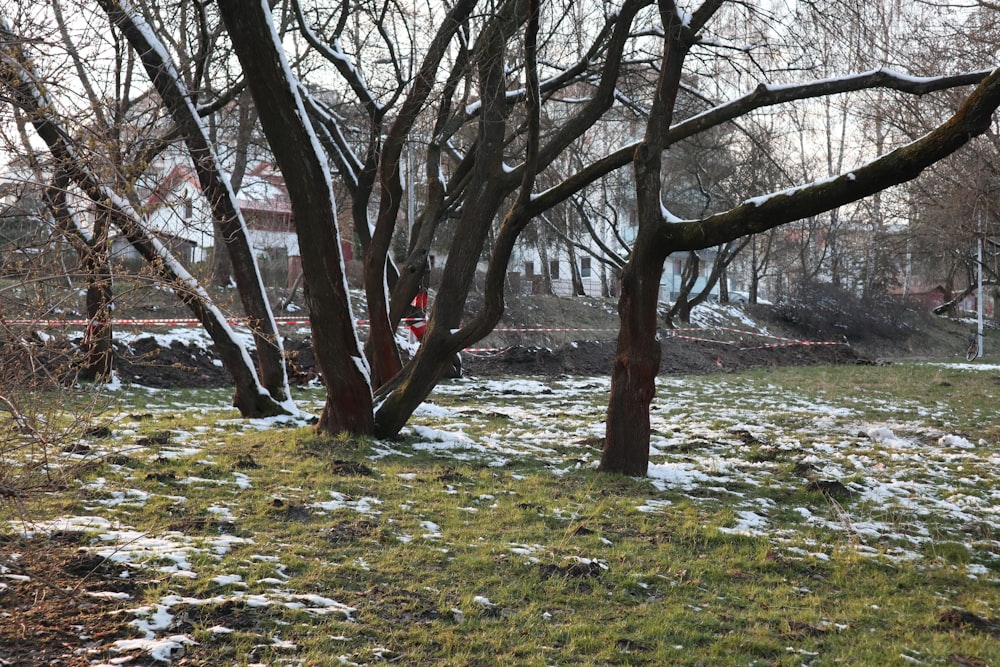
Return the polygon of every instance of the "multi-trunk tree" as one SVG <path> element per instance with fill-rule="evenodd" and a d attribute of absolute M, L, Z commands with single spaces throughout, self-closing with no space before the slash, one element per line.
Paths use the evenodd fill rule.
<path fill-rule="evenodd" d="M 656 335 L 660 279 L 665 257 L 725 244 L 840 207 L 909 180 L 989 128 L 1000 99 L 1000 74 L 988 72 L 918 78 L 885 69 L 789 84 L 768 86 L 775 71 L 760 66 L 754 46 L 742 46 L 740 31 L 755 25 L 755 36 L 768 35 L 773 15 L 743 3 L 711 0 L 691 6 L 670 0 L 625 0 L 617 5 L 542 5 L 534 0 L 464 0 L 420 14 L 391 2 L 376 7 L 346 2 L 337 6 L 293 0 L 277 4 L 221 0 L 215 5 L 190 4 L 213 44 L 227 39 L 242 69 L 242 84 L 253 98 L 260 125 L 286 181 L 296 221 L 316 356 L 328 393 L 320 430 L 395 436 L 434 387 L 456 353 L 486 335 L 501 317 L 507 266 L 521 231 L 563 205 L 590 212 L 603 180 L 631 168 L 635 226 L 627 259 L 608 247 L 621 269 L 618 350 L 613 367 L 602 470 L 638 475 L 646 473 L 650 437 L 649 412 L 661 355 Z M 737 138 L 750 115 L 774 108 L 874 88 L 912 96 L 971 87 L 956 111 L 923 136 L 882 155 L 862 155 L 843 173 L 774 193 L 750 192 L 695 214 L 686 213 L 668 152 L 686 140 L 720 131 Z M 110 18 L 129 40 L 193 159 L 220 224 L 233 221 L 232 200 L 199 131 L 192 82 L 213 55 L 224 59 L 226 50 L 210 49 L 188 63 L 192 71 L 170 65 L 166 22 L 139 24 L 143 6 L 102 0 Z M 431 247 L 446 248 L 447 256 L 420 348 L 412 360 L 401 357 L 395 332 L 427 273 Z M 362 251 L 369 332 L 364 346 L 358 338 L 341 251 L 341 211 L 347 210 Z M 466 306 L 478 272 L 486 286 L 482 307 L 473 313 Z M 627 138 L 611 145 L 600 139 L 612 123 Z M 87 173 L 70 172 L 82 187 L 94 188 Z M 32 94 L 7 78 L 28 105 Z M 418 166 L 421 183 L 418 189 L 408 162 Z M 404 204 L 419 191 L 416 212 Z M 135 223 L 134 210 L 114 211 Z M 338 207 L 335 190 L 350 201 Z M 57 130 L 49 144 L 60 151 Z M 749 80 L 758 86 L 743 97 Z M 235 224 L 232 237 L 245 233 Z"/>

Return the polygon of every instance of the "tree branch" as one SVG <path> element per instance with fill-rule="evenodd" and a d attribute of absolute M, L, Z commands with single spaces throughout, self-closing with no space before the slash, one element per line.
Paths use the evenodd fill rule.
<path fill-rule="evenodd" d="M 845 77 L 789 86 L 775 86 L 761 85 L 748 94 L 675 124 L 669 130 L 665 139 L 665 147 L 761 108 L 819 97 L 880 87 L 917 95 L 980 83 L 990 72 L 985 71 L 942 77 L 909 77 L 887 68 Z M 536 213 L 552 207 L 610 172 L 629 164 L 639 143 L 633 142 L 601 158 L 575 173 L 558 185 L 536 196 L 532 203 L 532 210 Z"/>
<path fill-rule="evenodd" d="M 731 210 L 699 220 L 670 223 L 663 221 L 658 234 L 659 242 L 672 250 L 693 250 L 721 244 L 747 234 L 762 232 L 785 223 L 815 215 L 862 198 L 917 177 L 925 168 L 955 152 L 970 140 L 986 131 L 1000 102 L 1000 68 L 985 78 L 970 95 L 951 118 L 923 137 L 895 150 L 845 174 L 769 195 L 748 200 Z"/>

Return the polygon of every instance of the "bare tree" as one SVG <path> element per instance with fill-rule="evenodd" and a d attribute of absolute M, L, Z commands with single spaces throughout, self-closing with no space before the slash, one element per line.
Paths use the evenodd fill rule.
<path fill-rule="evenodd" d="M 166 106 L 185 143 L 201 185 L 201 190 L 210 203 L 214 222 L 224 240 L 250 329 L 254 335 L 262 385 L 280 404 L 291 399 L 281 342 L 249 240 L 249 234 L 234 190 L 225 175 L 195 106 L 195 99 L 186 86 L 165 47 L 142 16 L 117 0 L 101 0 L 100 4 L 116 27 L 121 30 L 139 56 L 154 87 Z"/>
<path fill-rule="evenodd" d="M 748 200 L 734 208 L 692 221 L 678 220 L 662 205 L 661 171 L 663 150 L 671 133 L 678 130 L 670 127 L 685 60 L 693 47 L 701 41 L 700 34 L 725 3 L 710 0 L 689 16 L 669 0 L 660 3 L 660 16 L 664 30 L 663 58 L 655 97 L 644 138 L 634 153 L 640 229 L 628 264 L 623 271 L 620 309 L 622 325 L 613 371 L 602 470 L 644 476 L 648 465 L 649 431 L 648 406 L 655 392 L 655 377 L 659 367 L 660 349 L 655 337 L 656 293 L 664 259 L 672 252 L 709 247 L 827 211 L 915 178 L 928 166 L 944 158 L 989 128 L 994 111 L 1000 104 L 1000 71 L 975 77 L 982 82 L 952 117 L 918 140 L 865 163 L 844 174 L 770 196 Z M 781 89 L 800 98 L 807 94 L 808 86 Z M 817 85 L 843 87 L 847 79 Z M 919 90 L 900 80 L 902 89 Z M 767 95 L 766 88 L 756 92 Z"/>
<path fill-rule="evenodd" d="M 790 60 L 768 35 L 781 24 L 777 16 L 745 3 L 708 0 L 687 13 L 672 0 L 625 0 L 619 5 L 539 5 L 532 0 L 459 0 L 445 8 L 428 6 L 422 15 L 391 1 L 376 7 L 298 2 L 270 5 L 220 0 L 221 25 L 205 12 L 210 35 L 228 34 L 272 152 L 287 181 L 300 245 L 316 355 L 328 393 L 320 430 L 395 436 L 436 384 L 456 353 L 490 332 L 503 312 L 505 278 L 515 242 L 526 228 L 570 203 L 592 221 L 613 216 L 603 195 L 605 179 L 631 165 L 636 232 L 627 256 L 608 246 L 607 262 L 621 269 L 620 330 L 609 404 L 602 470 L 645 475 L 648 459 L 649 417 L 660 353 L 656 338 L 660 278 L 665 257 L 733 243 L 800 219 L 829 220 L 828 212 L 907 181 L 986 130 L 1000 99 L 1000 75 L 984 70 L 919 78 L 882 68 L 816 79 L 815 53 L 798 43 Z M 823 99 L 877 88 L 913 96 L 971 87 L 953 116 L 934 120 L 930 133 L 908 143 L 887 140 L 885 155 L 860 154 L 850 168 L 828 170 L 819 181 L 798 174 L 773 189 L 716 198 L 706 211 L 685 211 L 690 182 L 675 177 L 670 155 L 686 140 L 745 135 L 744 126 L 764 110 L 796 105 L 809 112 Z M 395 337 L 400 320 L 425 279 L 432 247 L 448 250 L 427 328 L 417 355 L 404 363 Z M 337 209 L 347 208 L 364 257 L 364 290 L 371 332 L 364 349 L 357 338 L 340 247 L 344 235 Z M 624 129 L 611 146 L 595 128 L 610 122 Z M 482 308 L 466 307 L 478 280 L 485 286 Z M 309 80 L 315 74 L 331 89 L 323 96 Z M 87 174 L 74 173 L 74 181 L 93 190 Z M 334 182 L 350 205 L 337 207 Z M 404 168 L 415 146 L 415 170 Z M 705 157 L 724 163 L 715 147 Z M 284 39 L 285 29 L 295 29 L 297 39 Z M 420 192 L 411 215 L 408 200 Z M 852 72 L 842 60 L 831 67 Z M 196 80 L 184 70 L 176 79 Z"/>
<path fill-rule="evenodd" d="M 235 337 L 224 315 L 211 301 L 207 294 L 164 244 L 151 232 L 142 215 L 114 186 L 120 184 L 113 180 L 110 186 L 104 177 L 95 171 L 77 148 L 71 134 L 56 115 L 57 106 L 46 96 L 21 37 L 12 31 L 7 21 L 0 16 L 0 81 L 12 102 L 28 115 L 36 133 L 46 144 L 57 165 L 57 171 L 75 184 L 97 207 L 96 219 L 107 216 L 149 263 L 160 279 L 170 286 L 192 310 L 212 337 L 224 363 L 233 376 L 236 386 L 234 404 L 247 416 L 258 416 L 288 413 L 291 407 L 279 403 L 261 384 L 248 353 Z"/>
<path fill-rule="evenodd" d="M 898 198 L 896 218 L 902 222 L 895 234 L 906 293 L 942 287 L 944 303 L 934 309 L 937 314 L 957 315 L 959 304 L 978 287 L 980 266 L 977 257 L 977 241 L 983 239 L 983 282 L 990 287 L 999 284 L 997 240 L 1000 235 L 1000 214 L 996 202 L 1000 179 L 996 165 L 1000 147 L 998 127 L 995 122 L 990 130 L 971 142 L 968 150 L 930 167 L 924 177 L 909 186 Z M 1000 14 L 995 7 L 949 15 L 946 25 L 950 33 L 962 36 L 939 45 L 925 38 L 909 42 L 904 58 L 915 68 L 955 68 L 994 57 L 994 44 L 1000 32 Z M 940 96 L 927 105 L 905 104 L 897 115 L 881 114 L 889 133 L 917 136 L 931 126 L 936 111 L 959 104 L 958 92 Z M 898 107 L 898 101 L 887 100 L 875 110 L 883 112 L 888 104 Z"/>
<path fill-rule="evenodd" d="M 536 144 L 539 164 L 549 164 L 614 104 L 622 53 L 632 36 L 631 20 L 646 3 L 629 1 L 619 13 L 602 16 L 607 26 L 595 31 L 586 57 L 555 69 L 548 79 L 537 84 L 541 92 L 554 91 L 570 83 L 589 79 L 592 96 L 541 146 L 539 129 L 533 129 L 530 85 L 508 90 L 508 60 L 529 51 L 524 31 L 530 12 L 519 2 L 499 2 L 475 19 L 475 41 L 471 39 L 475 1 L 457 3 L 439 22 L 439 29 L 409 64 L 416 73 L 412 80 L 400 78 L 400 85 L 387 91 L 384 104 L 362 75 L 359 62 L 346 57 L 340 37 L 353 24 L 343 13 L 337 21 L 310 21 L 304 8 L 300 13 L 300 27 L 310 44 L 339 71 L 361 107 L 368 110 L 370 142 L 358 157 L 339 118 L 294 80 L 274 80 L 254 93 L 266 133 L 287 136 L 288 128 L 280 124 L 268 130 L 261 101 L 287 89 L 298 93 L 318 137 L 345 182 L 354 213 L 355 229 L 365 250 L 365 280 L 370 324 L 369 349 L 378 409 L 375 419 L 376 433 L 394 435 L 431 390 L 455 352 L 488 333 L 502 313 L 502 285 L 513 240 L 527 223 L 530 200 L 516 204 L 532 170 L 531 146 Z M 441 224 L 454 232 L 428 328 L 417 356 L 403 367 L 393 334 L 427 267 L 428 252 Z M 413 226 L 408 255 L 398 265 L 389 254 L 404 197 L 400 181 L 403 147 L 421 112 L 429 116 L 433 128 L 424 159 L 427 177 L 422 213 Z M 485 244 L 492 238 L 493 245 L 486 274 L 487 296 L 484 310 L 466 319 L 465 306 Z M 246 72 L 258 72 L 262 65 L 240 51 L 248 37 L 259 38 L 268 31 L 246 32 L 246 11 L 238 17 L 223 4 L 223 15 Z M 401 63 L 397 46 L 387 39 L 380 46 L 391 63 Z M 399 100 L 398 109 L 382 140 L 382 128 L 389 106 Z M 390 34 L 389 18 L 372 18 L 377 34 Z M 317 355 L 323 365 L 319 345 L 334 347 L 334 340 L 317 332 Z M 312 292 L 315 280 L 325 280 L 306 268 L 306 286 Z M 526 54 L 521 65 L 526 84 L 532 77 Z M 517 169 L 504 168 L 505 159 L 524 161 Z M 284 54 L 279 44 L 268 58 L 277 62 Z M 338 375 L 331 362 L 323 371 L 326 378 Z M 495 226 L 504 209 L 510 222 Z M 371 204 L 377 213 L 369 236 Z M 437 78 L 447 55 L 449 59 L 442 78 Z M 329 26 L 321 36 L 318 25 Z"/>

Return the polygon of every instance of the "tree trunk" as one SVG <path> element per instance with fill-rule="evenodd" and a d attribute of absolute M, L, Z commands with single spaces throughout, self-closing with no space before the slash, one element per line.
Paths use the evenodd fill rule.
<path fill-rule="evenodd" d="M 289 69 L 270 15 L 263 5 L 250 6 L 237 0 L 221 0 L 218 5 L 247 79 L 249 89 L 256 103 L 261 124 L 288 187 L 301 253 L 306 299 L 312 327 L 314 351 L 327 391 L 326 404 L 317 428 L 323 432 L 369 434 L 374 430 L 372 394 L 367 363 L 357 337 L 344 267 L 332 187 L 325 157 L 320 153 L 319 142 L 308 120 L 294 77 Z"/>
<path fill-rule="evenodd" d="M 494 216 L 503 201 L 504 192 L 497 184 L 501 168 L 499 159 L 503 124 L 493 119 L 494 108 L 489 109 L 481 126 L 493 121 L 490 140 L 484 142 L 483 157 L 477 164 L 477 182 L 469 185 L 479 190 L 472 198 L 479 206 L 464 209 L 451 247 L 427 328 L 416 355 L 398 374 L 379 389 L 380 403 L 376 417 L 376 434 L 380 437 L 395 437 L 416 408 L 428 396 L 457 352 L 465 347 L 452 332 L 458 329 L 464 314 L 466 300 L 475 276 L 481 248 Z M 485 293 L 487 302 L 502 296 L 502 282 L 497 293 Z M 502 304 L 499 313 L 494 313 L 498 321 L 502 310 Z"/>
<path fill-rule="evenodd" d="M 755 305 L 758 303 L 759 291 L 759 285 L 762 272 L 763 274 L 762 266 L 765 262 L 758 263 L 758 245 L 756 236 L 751 236 L 751 242 L 750 276 L 748 287 L 748 295 L 747 299 L 749 304 Z"/>
<path fill-rule="evenodd" d="M 586 296 L 580 269 L 577 262 L 577 256 L 574 248 L 571 243 L 567 243 L 567 252 L 571 275 L 572 285 L 572 294 L 575 296 Z"/>
<path fill-rule="evenodd" d="M 620 473 L 632 476 L 645 476 L 648 468 L 650 431 L 649 406 L 655 393 L 655 378 L 658 372 L 661 358 L 661 348 L 657 336 L 657 306 L 660 277 L 665 256 L 646 253 L 633 256 L 622 272 L 618 311 L 621 324 L 618 339 L 618 346 L 611 373 L 611 390 L 606 421 L 605 447 L 600 466 L 600 471 Z"/>
<path fill-rule="evenodd" d="M 688 255 L 683 265 L 680 287 L 678 291 L 678 295 L 664 317 L 665 322 L 669 328 L 675 328 L 674 320 L 678 320 L 683 324 L 689 324 L 691 310 L 693 306 L 690 301 L 690 296 L 700 274 L 701 260 L 697 253 L 692 251 Z"/>
<path fill-rule="evenodd" d="M 217 225 L 213 229 L 213 244 L 211 256 L 211 264 L 209 282 L 219 288 L 227 288 L 233 285 L 233 276 L 232 265 L 229 253 L 226 246 L 226 239 L 225 235 Z"/>
<path fill-rule="evenodd" d="M 664 212 L 661 196 L 663 138 L 670 125 L 680 84 L 682 66 L 688 46 L 682 38 L 686 30 L 672 2 L 660 3 L 660 14 L 664 30 L 663 61 L 648 119 L 644 137 L 632 156 L 637 200 L 638 230 L 631 256 L 622 273 L 619 312 L 621 324 L 616 355 L 613 362 L 604 451 L 600 465 L 601 471 L 645 477 L 648 467 L 650 432 L 649 406 L 655 393 L 655 378 L 659 370 L 661 350 L 657 337 L 657 307 L 663 264 L 671 249 L 672 241 L 668 233 L 663 239 Z"/>
<path fill-rule="evenodd" d="M 87 381 L 104 380 L 111 378 L 113 362 L 111 314 L 113 293 L 111 269 L 108 254 L 109 213 L 101 210 L 95 217 L 94 237 L 84 253 L 83 264 L 88 283 L 85 299 L 88 323 L 82 345 L 85 357 L 80 373 L 80 378 Z"/>
<path fill-rule="evenodd" d="M 88 237 L 77 223 L 67 204 L 66 193 L 71 182 L 65 172 L 60 171 L 46 190 L 46 202 L 60 232 L 76 251 L 87 282 L 85 300 L 88 323 L 81 347 L 84 355 L 78 376 L 81 380 L 90 381 L 110 378 L 113 368 L 112 329 L 110 320 L 113 294 L 111 269 L 107 249 L 109 218 L 108 213 L 95 206 L 95 222 L 93 236 Z"/>
<path fill-rule="evenodd" d="M 549 263 L 549 257 L 546 242 L 539 237 L 536 247 L 538 251 L 541 271 L 540 290 L 541 294 L 551 295 L 553 291 L 551 271 L 551 267 Z"/>
<path fill-rule="evenodd" d="M 696 262 L 694 266 L 689 289 L 682 288 L 682 297 L 677 300 L 677 316 L 684 324 L 689 324 L 692 311 L 697 306 L 708 300 L 715 285 L 719 284 L 719 300 L 724 303 L 728 303 L 728 287 L 726 283 L 726 269 L 749 242 L 752 237 L 745 237 L 739 241 L 730 241 L 717 248 L 717 253 L 702 290 L 692 298 L 690 294 L 691 290 L 696 283 L 700 269 Z M 697 257 L 696 253 L 691 253 L 692 257 Z M 668 324 L 671 322 L 668 312 Z"/>
<path fill-rule="evenodd" d="M 245 90 L 239 99 L 238 121 L 233 169 L 230 178 L 230 186 L 234 194 L 240 192 L 248 166 L 249 150 L 252 139 L 255 117 L 252 105 L 252 98 Z M 221 225 L 215 225 L 213 251 L 211 261 L 210 281 L 218 287 L 228 287 L 232 279 L 233 269 L 227 245 L 227 240 Z"/>

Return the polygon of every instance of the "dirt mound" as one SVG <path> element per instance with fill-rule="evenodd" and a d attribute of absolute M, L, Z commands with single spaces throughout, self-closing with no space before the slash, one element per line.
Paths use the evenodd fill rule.
<path fill-rule="evenodd" d="M 161 346 L 153 337 L 142 337 L 129 344 L 115 343 L 115 367 L 117 375 L 122 381 L 157 388 L 186 387 L 220 387 L 232 384 L 231 375 L 224 369 L 213 346 L 206 347 L 174 340 L 169 347 Z"/>
<path fill-rule="evenodd" d="M 602 375 L 610 372 L 616 344 L 610 342 L 590 341 L 577 341 L 554 349 L 543 347 L 514 345 L 499 351 L 481 353 L 467 352 L 462 354 L 463 374 L 479 376 L 510 374 L 553 375 L 569 374 L 590 375 Z"/>
<path fill-rule="evenodd" d="M 687 332 L 663 332 L 661 374 L 696 374 L 785 365 L 872 363 L 869 358 L 930 357 L 964 349 L 962 327 L 906 309 L 858 305 L 839 292 L 817 290 L 778 306 L 743 306 L 740 310 L 709 303 L 695 328 Z M 574 298 L 539 295 L 512 298 L 497 329 L 477 345 L 494 352 L 467 351 L 462 354 L 465 375 L 483 376 L 509 374 L 562 375 L 608 375 L 615 354 L 618 320 L 613 299 L 584 297 Z M 115 344 L 115 368 L 121 381 L 153 387 L 224 387 L 232 383 L 213 346 L 175 340 L 165 347 L 149 334 Z M 304 384 L 319 378 L 309 334 L 294 333 L 285 339 L 290 379 L 295 384 Z M 63 370 L 56 377 L 72 372 L 79 359 L 79 337 L 54 336 L 32 342 L 34 353 L 53 362 L 41 364 L 50 370 L 57 365 Z M 765 327 L 773 336 L 748 331 Z M 847 340 L 851 345 L 816 343 Z M 783 346 L 793 338 L 800 344 Z"/>
<path fill-rule="evenodd" d="M 802 344 L 774 346 L 741 341 L 696 340 L 667 336 L 661 340 L 662 355 L 661 374 L 698 374 L 735 371 L 748 368 L 790 365 L 873 363 L 867 356 L 846 344 Z M 160 346 L 153 337 L 142 337 L 127 345 L 116 343 L 116 370 L 122 381 L 158 388 L 181 387 L 222 387 L 231 384 L 230 375 L 222 366 L 212 346 L 206 347 L 174 340 L 169 347 Z M 578 340 L 551 346 L 514 344 L 494 352 L 464 352 L 462 358 L 464 375 L 485 376 L 529 374 L 534 375 L 606 375 L 610 372 L 617 342 L 609 340 Z M 293 384 L 304 384 L 319 377 L 309 336 L 293 336 L 286 339 L 285 347 L 289 361 L 289 376 Z"/>
<path fill-rule="evenodd" d="M 720 342 L 689 340 L 668 337 L 661 341 L 662 354 L 661 374 L 698 374 L 735 371 L 748 368 L 790 365 L 873 363 L 866 357 L 847 345 L 800 345 L 780 347 L 740 347 Z M 160 388 L 179 387 L 222 387 L 231 384 L 231 377 L 221 366 L 213 349 L 175 341 L 168 347 L 162 347 L 151 337 L 137 339 L 130 346 L 116 345 L 116 367 L 119 377 L 125 382 Z M 580 340 L 553 347 L 514 345 L 495 352 L 467 352 L 462 355 L 463 374 L 474 376 L 517 375 L 606 375 L 610 373 L 616 347 L 615 341 Z M 290 363 L 290 380 L 296 384 L 304 384 L 318 377 L 309 337 L 294 337 L 285 341 Z"/>
<path fill-rule="evenodd" d="M 742 347 L 718 342 L 665 338 L 661 342 L 662 356 L 660 374 L 699 374 L 774 366 L 826 364 L 869 364 L 874 362 L 847 345 L 792 345 L 780 347 Z M 516 346 L 492 353 L 463 353 L 463 370 L 466 375 L 531 374 L 536 375 L 607 375 L 611 369 L 616 347 L 614 341 L 576 341 L 553 349 L 540 347 Z"/>

